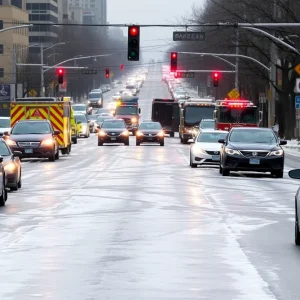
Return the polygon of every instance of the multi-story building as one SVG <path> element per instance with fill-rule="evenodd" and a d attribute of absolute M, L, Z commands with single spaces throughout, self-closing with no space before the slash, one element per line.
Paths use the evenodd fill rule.
<path fill-rule="evenodd" d="M 58 36 L 58 27 L 50 24 L 59 23 L 59 19 L 61 12 L 59 12 L 60 5 L 59 0 L 27 0 L 26 8 L 29 14 L 29 20 L 34 26 L 30 28 L 29 37 L 29 41 L 31 45 L 36 44 L 42 44 L 46 47 L 50 46 L 57 42 Z M 43 23 L 43 25 L 39 25 L 39 23 Z"/>
<path fill-rule="evenodd" d="M 3 98 L 14 97 L 14 89 L 10 89 L 11 85 L 16 83 L 15 58 L 25 58 L 27 54 L 29 40 L 28 37 L 28 28 L 21 28 L 17 29 L 0 32 L 0 100 L 6 100 Z M 26 11 L 25 0 L 0 0 L 0 31 L 5 28 L 21 25 L 28 22 L 28 14 Z"/>

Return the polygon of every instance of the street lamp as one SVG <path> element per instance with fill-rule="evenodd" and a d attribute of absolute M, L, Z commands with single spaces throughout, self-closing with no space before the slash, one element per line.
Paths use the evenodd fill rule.
<path fill-rule="evenodd" d="M 21 28 L 32 27 L 33 25 L 34 24 L 31 24 L 27 25 L 22 25 L 16 26 L 5 28 L 0 30 L 0 33 L 7 31 L 16 29 Z"/>

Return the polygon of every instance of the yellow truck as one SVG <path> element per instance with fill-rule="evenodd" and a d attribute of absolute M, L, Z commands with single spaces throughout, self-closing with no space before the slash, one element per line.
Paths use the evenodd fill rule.
<path fill-rule="evenodd" d="M 78 133 L 81 132 L 81 124 L 78 124 L 76 120 L 74 111 L 71 106 L 71 111 L 70 115 L 71 119 L 71 123 L 72 135 L 71 134 L 72 143 L 77 144 L 77 139 L 79 135 Z M 72 97 L 63 97 L 63 101 L 66 101 L 71 103 L 72 106 L 73 101 Z"/>
<path fill-rule="evenodd" d="M 62 154 L 69 154 L 71 151 L 72 139 L 71 116 L 71 101 L 62 101 L 62 98 L 48 97 L 34 97 L 32 98 L 18 98 L 14 101 L 11 102 L 10 116 L 11 120 L 11 128 L 20 120 L 33 119 L 46 119 L 50 121 L 54 129 L 60 131 L 60 133 L 57 137 L 60 150 Z"/>

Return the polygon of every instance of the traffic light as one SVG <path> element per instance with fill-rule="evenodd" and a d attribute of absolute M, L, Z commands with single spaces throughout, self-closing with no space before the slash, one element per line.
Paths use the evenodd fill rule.
<path fill-rule="evenodd" d="M 105 73 L 106 78 L 109 78 L 110 76 L 110 72 L 109 68 L 106 68 Z"/>
<path fill-rule="evenodd" d="M 215 72 L 214 74 L 213 72 L 213 85 L 214 87 L 218 87 L 219 81 L 219 73 Z"/>
<path fill-rule="evenodd" d="M 122 63 L 120 66 L 121 71 L 124 71 L 124 65 Z"/>
<path fill-rule="evenodd" d="M 63 84 L 64 80 L 63 75 L 64 77 L 64 69 L 59 68 L 58 70 L 57 68 L 58 82 L 59 84 Z"/>
<path fill-rule="evenodd" d="M 177 54 L 176 52 L 172 52 L 171 55 L 170 71 L 172 72 L 176 72 L 177 70 Z"/>
<path fill-rule="evenodd" d="M 128 29 L 128 61 L 139 61 L 140 40 L 140 27 L 138 26 L 129 26 Z"/>

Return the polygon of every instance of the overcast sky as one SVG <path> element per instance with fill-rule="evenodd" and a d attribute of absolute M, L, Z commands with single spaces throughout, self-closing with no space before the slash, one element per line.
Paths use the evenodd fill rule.
<path fill-rule="evenodd" d="M 182 16 L 186 16 L 191 14 L 193 2 L 198 5 L 196 6 L 203 5 L 204 0 L 108 0 L 107 3 L 108 23 L 143 24 L 175 24 L 178 19 L 180 20 Z M 164 50 L 166 45 L 170 45 L 172 42 L 172 36 L 173 28 L 141 28 L 141 46 L 144 51 L 147 51 L 148 56 L 154 55 L 156 59 L 160 52 Z"/>

